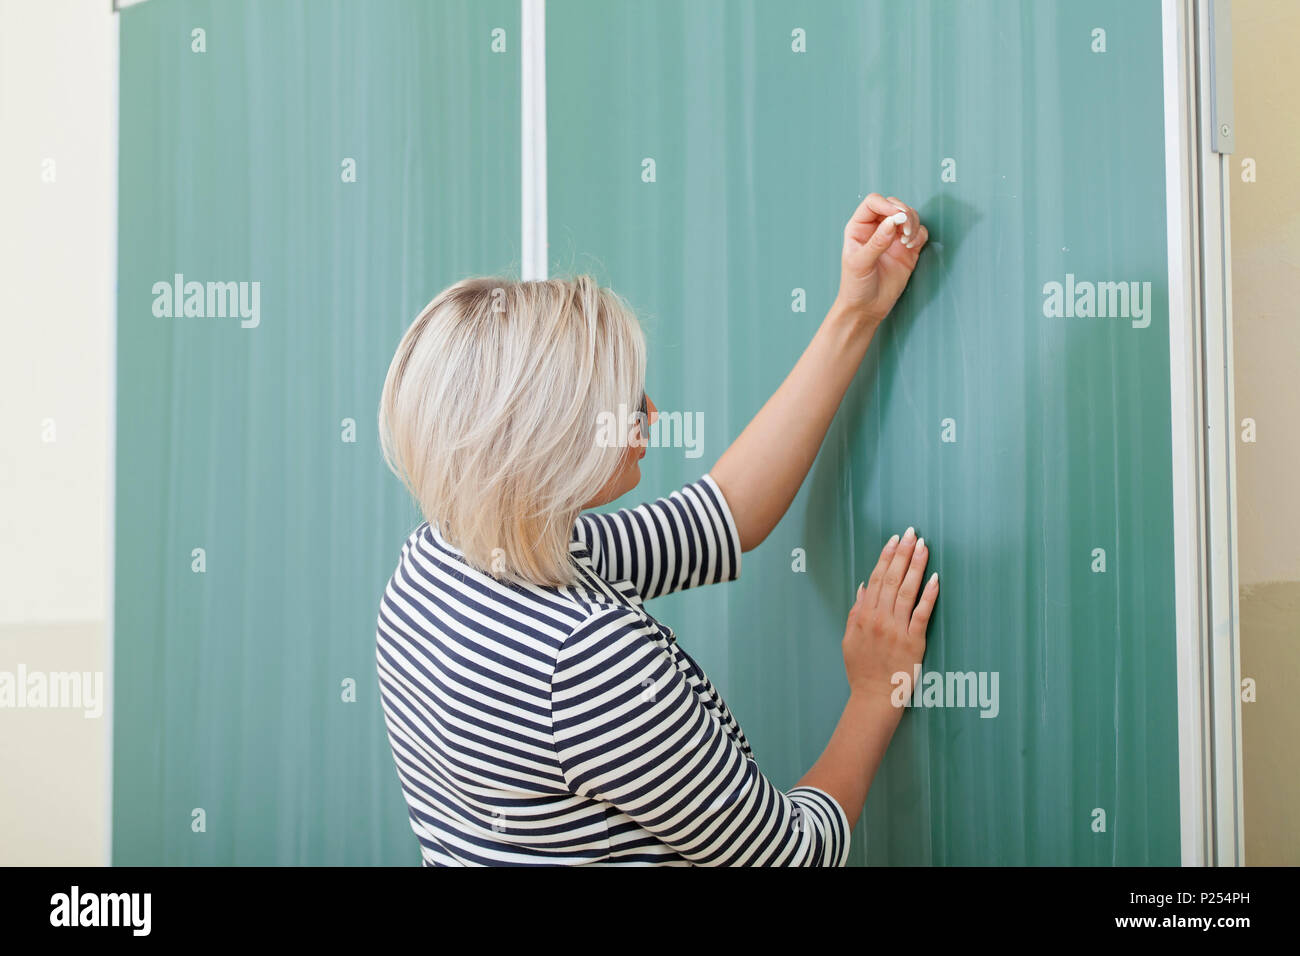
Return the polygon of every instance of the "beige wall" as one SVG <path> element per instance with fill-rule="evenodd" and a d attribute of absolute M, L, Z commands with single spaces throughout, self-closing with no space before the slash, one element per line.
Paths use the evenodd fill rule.
<path fill-rule="evenodd" d="M 0 0 L 0 334 L 0 671 L 100 672 L 107 693 L 110 536 L 110 480 L 115 268 L 116 24 L 108 0 Z M 106 862 L 109 825 L 109 713 L 87 718 L 80 709 L 1 709 L 0 716 L 0 863 L 93 864 Z M 46 160 L 53 160 L 54 182 L 42 181 Z"/>
<path fill-rule="evenodd" d="M 1257 702 L 1243 704 L 1243 749 L 1246 855 L 1247 864 L 1300 864 L 1300 763 L 1295 742 L 1300 729 L 1300 496 L 1295 489 L 1300 478 L 1300 183 L 1296 176 L 1300 136 L 1294 105 L 1300 101 L 1300 61 L 1295 52 L 1300 36 L 1300 4 L 1291 0 L 1232 0 L 1235 133 L 1234 176 L 1230 192 L 1235 396 L 1236 418 L 1256 421 L 1256 442 L 1237 441 L 1238 562 L 1241 579 L 1242 672 L 1257 682 Z M 1242 181 L 1244 159 L 1256 162 L 1256 182 Z"/>

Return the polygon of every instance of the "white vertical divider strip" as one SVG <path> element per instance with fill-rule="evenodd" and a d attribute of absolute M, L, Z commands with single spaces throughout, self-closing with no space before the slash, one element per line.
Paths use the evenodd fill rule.
<path fill-rule="evenodd" d="M 547 177 L 545 37 L 545 0 L 521 0 L 521 280 L 546 279 L 548 272 Z"/>
<path fill-rule="evenodd" d="M 1235 457 L 1236 427 L 1234 416 L 1230 287 L 1228 155 L 1214 152 L 1211 113 L 1214 91 L 1208 67 L 1213 40 L 1209 2 L 1198 5 L 1199 82 L 1200 106 L 1198 111 L 1200 168 L 1203 306 L 1203 336 L 1206 466 L 1206 507 L 1209 545 L 1208 562 L 1213 779 L 1215 832 L 1213 865 L 1242 865 L 1241 720 L 1237 562 L 1236 557 Z"/>
<path fill-rule="evenodd" d="M 1197 334 L 1199 309 L 1196 255 L 1195 171 L 1196 163 L 1192 20 L 1188 0 L 1163 0 L 1162 9 L 1169 313 L 1175 602 L 1179 769 L 1180 847 L 1182 865 L 1206 865 L 1209 840 L 1209 731 L 1201 569 L 1204 550 L 1200 489 L 1200 431 Z"/>
<path fill-rule="evenodd" d="M 105 623 L 105 704 L 104 723 L 107 784 L 106 789 L 106 818 L 102 865 L 112 866 L 114 804 L 115 634 L 116 577 L 115 558 L 116 528 L 117 400 L 118 282 L 119 234 L 120 81 L 121 16 L 110 12 L 112 18 L 111 101 L 112 120 L 110 130 L 111 156 L 110 161 L 111 221 L 109 242 L 112 248 L 110 311 L 106 322 L 108 343 L 107 450 L 108 454 L 107 537 L 107 577 Z"/>

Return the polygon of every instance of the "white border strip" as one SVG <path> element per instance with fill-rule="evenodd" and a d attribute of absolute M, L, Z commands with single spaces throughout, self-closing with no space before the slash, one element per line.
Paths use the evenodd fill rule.
<path fill-rule="evenodd" d="M 1200 569 L 1203 549 L 1201 531 L 1198 366 L 1196 342 L 1197 321 L 1196 242 L 1193 123 L 1194 105 L 1191 101 L 1190 12 L 1185 0 L 1163 0 L 1162 11 L 1169 315 L 1176 644 L 1181 860 L 1183 865 L 1205 865 L 1209 837 L 1206 799 L 1209 788 L 1209 770 Z"/>
<path fill-rule="evenodd" d="M 110 162 L 111 222 L 111 307 L 106 319 L 109 358 L 107 416 L 108 420 L 107 573 L 107 594 L 105 622 L 105 674 L 106 694 L 104 723 L 106 736 L 107 810 L 103 851 L 103 866 L 112 866 L 113 856 L 115 755 L 114 750 L 114 722 L 116 575 L 115 571 L 116 527 L 117 402 L 119 234 L 120 86 L 121 18 L 111 13 L 113 21 L 112 33 L 111 122 L 110 132 L 111 154 Z"/>
<path fill-rule="evenodd" d="M 547 233 L 547 184 L 545 31 L 545 0 L 521 0 L 521 276 L 523 280 L 546 279 L 548 272 Z"/>
<path fill-rule="evenodd" d="M 1205 411 L 1206 513 L 1208 525 L 1208 576 L 1214 832 L 1214 865 L 1243 865 L 1241 767 L 1241 721 L 1236 523 L 1235 425 L 1230 287 L 1229 198 L 1230 158 L 1212 151 L 1211 105 L 1215 95 L 1208 67 L 1213 41 L 1209 3 L 1201 0 L 1197 28 L 1199 62 L 1204 65 L 1199 77 L 1199 138 L 1204 329 L 1203 336 Z M 1220 16 L 1227 17 L 1226 4 L 1215 4 Z M 1215 30 L 1230 30 L 1229 24 L 1219 23 Z"/>

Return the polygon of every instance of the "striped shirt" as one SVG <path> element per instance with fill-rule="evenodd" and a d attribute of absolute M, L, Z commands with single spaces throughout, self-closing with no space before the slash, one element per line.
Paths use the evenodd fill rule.
<path fill-rule="evenodd" d="M 569 549 L 581 582 L 560 588 L 512 584 L 477 571 L 426 521 L 406 541 L 379 607 L 376 654 L 383 712 L 398 775 L 425 866 L 626 864 L 696 865 L 843 866 L 851 843 L 847 817 L 837 801 L 821 789 L 799 785 L 783 793 L 761 773 L 743 731 L 703 671 L 678 644 L 674 632 L 645 611 L 643 601 L 683 589 L 738 578 L 741 552 L 735 520 L 713 477 L 708 474 L 663 498 L 609 514 L 583 513 L 575 523 Z"/>

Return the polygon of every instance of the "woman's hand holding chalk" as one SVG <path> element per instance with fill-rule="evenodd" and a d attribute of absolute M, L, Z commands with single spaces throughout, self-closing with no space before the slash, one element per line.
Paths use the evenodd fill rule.
<path fill-rule="evenodd" d="M 848 313 L 864 318 L 874 327 L 887 315 L 900 295 L 916 265 L 920 250 L 928 240 L 928 230 L 922 225 L 915 210 L 895 197 L 883 197 L 877 193 L 872 193 L 863 200 L 845 229 L 841 282 L 837 302 Z"/>

